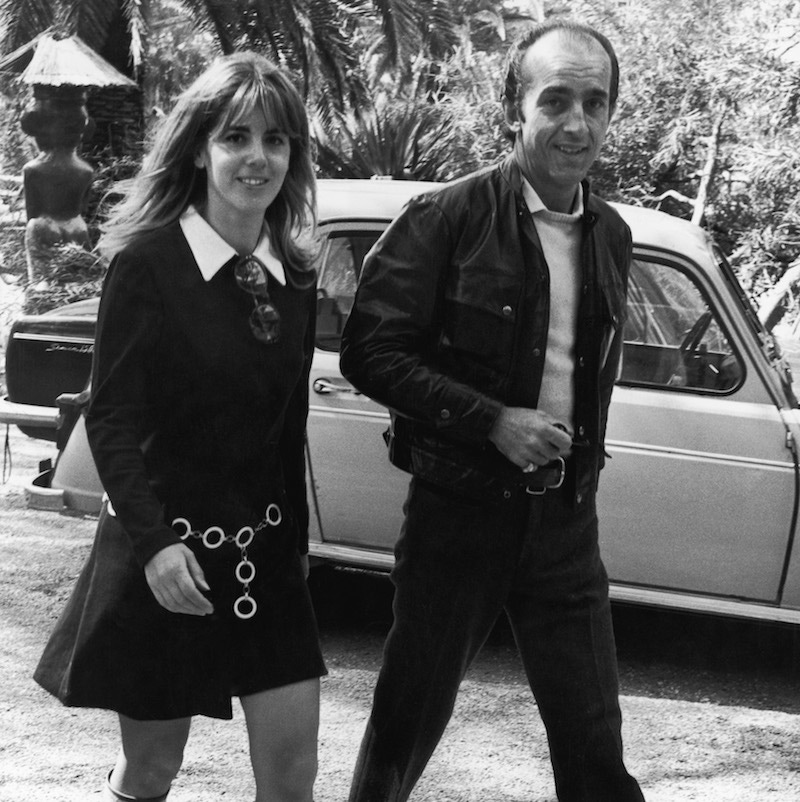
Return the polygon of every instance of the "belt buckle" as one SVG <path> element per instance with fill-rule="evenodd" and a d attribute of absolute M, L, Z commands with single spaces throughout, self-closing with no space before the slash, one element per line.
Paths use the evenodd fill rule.
<path fill-rule="evenodd" d="M 557 459 L 559 471 L 558 477 L 555 483 L 546 485 L 541 488 L 533 489 L 529 487 L 525 487 L 525 492 L 530 495 L 535 496 L 544 495 L 547 490 L 560 488 L 563 484 L 565 477 L 565 461 L 563 457 L 558 457 Z"/>

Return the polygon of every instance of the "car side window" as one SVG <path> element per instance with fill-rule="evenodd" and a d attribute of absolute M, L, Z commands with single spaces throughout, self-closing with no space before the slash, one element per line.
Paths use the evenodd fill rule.
<path fill-rule="evenodd" d="M 730 392 L 739 384 L 744 374 L 741 361 L 731 345 L 720 322 L 718 313 L 691 277 L 684 271 L 673 265 L 635 259 L 631 268 L 628 292 L 628 317 L 625 325 L 623 355 L 619 382 L 623 384 L 718 393 Z"/>
<path fill-rule="evenodd" d="M 318 263 L 317 320 L 316 345 L 323 350 L 338 351 L 344 324 L 353 306 L 358 279 L 364 258 L 381 233 L 381 231 L 332 231 L 323 243 Z"/>

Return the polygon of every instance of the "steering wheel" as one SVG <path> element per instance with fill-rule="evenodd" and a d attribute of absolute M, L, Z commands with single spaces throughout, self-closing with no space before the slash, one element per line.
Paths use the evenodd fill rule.
<path fill-rule="evenodd" d="M 686 374 L 686 385 L 691 386 L 703 386 L 704 364 L 698 364 L 699 360 L 695 360 L 702 340 L 713 318 L 712 312 L 707 310 L 700 315 L 687 332 L 680 344 L 679 351 L 681 362 Z"/>
<path fill-rule="evenodd" d="M 684 360 L 695 353 L 712 320 L 712 312 L 707 310 L 700 315 L 687 332 L 680 344 L 679 351 Z"/>

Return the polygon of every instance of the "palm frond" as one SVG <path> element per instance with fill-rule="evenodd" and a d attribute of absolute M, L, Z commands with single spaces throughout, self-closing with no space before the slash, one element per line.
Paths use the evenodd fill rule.
<path fill-rule="evenodd" d="M 422 33 L 422 21 L 425 17 L 420 14 L 420 0 L 373 0 L 381 21 L 381 26 L 386 46 L 386 55 L 388 63 L 393 66 L 403 63 L 409 58 L 409 54 L 415 54 L 420 48 L 423 40 Z"/>
<path fill-rule="evenodd" d="M 5 55 L 28 43 L 38 34 L 52 26 L 55 20 L 53 3 L 46 0 L 0 0 L 0 54 Z"/>
<path fill-rule="evenodd" d="M 343 178 L 368 178 L 380 176 L 403 179 L 432 180 L 438 178 L 451 142 L 452 121 L 436 107 L 412 100 L 404 103 L 390 103 L 364 111 L 358 116 L 351 114 L 339 114 L 330 124 L 316 118 L 314 126 L 318 152 L 317 162 L 324 176 Z"/>
<path fill-rule="evenodd" d="M 130 37 L 130 53 L 134 75 L 138 76 L 142 69 L 144 58 L 146 37 L 148 28 L 147 21 L 148 16 L 149 0 L 123 0 L 123 13 L 126 18 Z"/>
<path fill-rule="evenodd" d="M 342 100 L 355 107 L 366 101 L 367 89 L 361 78 L 357 49 L 361 37 L 358 20 L 348 14 L 342 4 L 332 4 L 323 0 L 312 0 L 308 18 L 309 30 L 313 47 L 319 66 L 317 74 L 322 76 L 322 94 L 336 98 L 338 106 Z M 330 14 L 327 9 L 333 6 L 337 7 L 336 14 Z"/>
<path fill-rule="evenodd" d="M 65 12 L 65 22 L 69 28 L 69 32 L 76 34 L 90 47 L 101 54 L 105 48 L 116 17 L 121 13 L 120 4 L 115 2 L 110 3 L 106 0 L 66 0 L 63 5 Z"/>
<path fill-rule="evenodd" d="M 235 0 L 177 0 L 181 6 L 191 14 L 197 25 L 199 30 L 212 32 L 219 43 L 222 54 L 234 52 L 240 34 L 239 27 L 241 17 L 240 10 L 240 3 Z"/>
<path fill-rule="evenodd" d="M 353 44 L 359 36 L 357 22 L 345 12 L 355 7 L 348 3 L 325 0 L 256 0 L 239 19 L 237 30 L 237 47 L 254 49 L 263 52 L 280 65 L 289 69 L 302 78 L 302 92 L 314 103 L 320 100 L 332 108 L 342 108 L 346 102 L 358 102 L 365 92 L 357 76 L 357 60 Z"/>
<path fill-rule="evenodd" d="M 422 21 L 423 44 L 427 53 L 434 59 L 445 59 L 461 42 L 462 38 L 459 28 L 460 14 L 455 7 L 453 0 L 431 0 L 429 4 L 425 4 L 425 12 Z"/>

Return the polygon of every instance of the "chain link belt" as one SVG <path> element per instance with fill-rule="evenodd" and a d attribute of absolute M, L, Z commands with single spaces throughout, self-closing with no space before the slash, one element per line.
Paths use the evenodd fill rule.
<path fill-rule="evenodd" d="M 171 522 L 182 541 L 191 538 L 200 540 L 205 547 L 211 550 L 217 549 L 224 543 L 233 543 L 240 549 L 241 559 L 234 571 L 236 579 L 241 583 L 244 592 L 234 602 L 233 609 L 236 616 L 241 619 L 253 618 L 257 610 L 257 602 L 250 595 L 250 585 L 256 574 L 255 565 L 248 558 L 247 548 L 251 543 L 256 533 L 270 526 L 278 526 L 284 518 L 278 504 L 271 503 L 267 506 L 263 520 L 252 526 L 244 526 L 234 535 L 226 534 L 221 527 L 213 525 L 202 531 L 193 529 L 187 518 L 177 517 Z M 183 535 L 176 527 L 184 528 Z"/>

